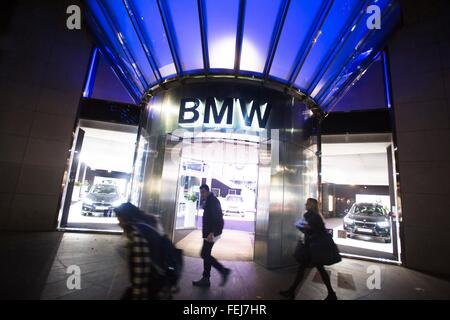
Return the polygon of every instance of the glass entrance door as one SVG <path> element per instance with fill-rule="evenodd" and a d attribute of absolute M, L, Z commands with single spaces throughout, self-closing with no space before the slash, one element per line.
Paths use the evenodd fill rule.
<path fill-rule="evenodd" d="M 176 211 L 176 219 L 175 228 L 176 230 L 183 229 L 195 229 L 198 215 L 199 195 L 199 188 L 201 184 L 201 178 L 203 171 L 203 162 L 182 158 L 180 162 L 180 172 L 177 195 L 178 195 Z"/>
<path fill-rule="evenodd" d="M 216 253 L 226 259 L 253 261 L 257 198 L 259 137 L 249 136 L 245 139 L 234 139 L 228 134 L 210 136 L 206 134 L 200 137 L 189 138 L 184 137 L 180 143 L 181 147 L 178 176 L 174 228 L 174 238 L 178 247 L 182 248 L 187 255 L 198 256 L 202 242 L 202 226 L 203 210 L 199 192 L 199 187 L 203 184 L 207 184 L 220 203 L 224 217 L 224 229 L 221 239 L 215 247 Z"/>

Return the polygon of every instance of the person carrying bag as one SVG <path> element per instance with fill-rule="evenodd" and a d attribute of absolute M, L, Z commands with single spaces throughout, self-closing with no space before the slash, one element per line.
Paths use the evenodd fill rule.
<path fill-rule="evenodd" d="M 296 227 L 305 235 L 303 243 L 300 239 L 297 245 L 294 253 L 294 257 L 299 264 L 296 277 L 292 285 L 286 290 L 280 291 L 281 296 L 294 300 L 297 287 L 303 279 L 306 268 L 317 268 L 328 291 L 328 295 L 325 300 L 337 300 L 336 295 L 331 285 L 331 282 L 328 274 L 324 268 L 324 265 L 331 265 L 341 261 L 341 257 L 338 249 L 332 238 L 332 236 L 327 230 L 318 209 L 318 200 L 309 197 L 305 205 L 306 212 L 301 220 L 296 223 Z"/>

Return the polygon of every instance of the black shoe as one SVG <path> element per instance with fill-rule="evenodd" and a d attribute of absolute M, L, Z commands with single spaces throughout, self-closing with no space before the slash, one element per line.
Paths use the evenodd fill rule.
<path fill-rule="evenodd" d="M 210 287 L 210 282 L 209 278 L 203 277 L 201 279 L 197 281 L 193 281 L 192 283 L 194 286 L 203 287 Z"/>
<path fill-rule="evenodd" d="M 336 295 L 335 293 L 331 293 L 330 295 L 330 292 L 324 300 L 338 300 Z"/>
<path fill-rule="evenodd" d="M 226 282 L 227 283 L 229 276 L 231 272 L 231 270 L 227 268 L 224 268 L 224 269 L 221 274 L 222 276 L 222 280 L 220 284 L 220 286 L 225 286 Z"/>
<path fill-rule="evenodd" d="M 295 299 L 295 292 L 293 290 L 287 289 L 289 290 L 283 290 L 279 292 L 280 295 L 288 299 L 293 300 Z"/>

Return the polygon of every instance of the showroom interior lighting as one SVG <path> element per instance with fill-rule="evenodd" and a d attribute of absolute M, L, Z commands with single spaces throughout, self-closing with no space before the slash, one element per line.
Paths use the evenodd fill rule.
<path fill-rule="evenodd" d="M 86 0 L 88 11 L 87 16 L 101 52 L 109 61 L 137 104 L 153 90 L 170 81 L 195 77 L 218 76 L 234 76 L 276 83 L 286 88 L 295 90 L 325 111 L 330 110 L 348 88 L 374 60 L 381 51 L 386 40 L 400 20 L 399 5 L 393 0 L 203 0 Z M 373 29 L 368 27 L 373 14 L 368 8 L 373 5 L 379 6 L 381 15 L 381 29 Z"/>

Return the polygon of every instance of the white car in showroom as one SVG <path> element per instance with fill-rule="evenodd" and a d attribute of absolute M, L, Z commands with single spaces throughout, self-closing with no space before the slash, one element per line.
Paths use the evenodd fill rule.
<path fill-rule="evenodd" d="M 237 215 L 241 217 L 245 217 L 245 206 L 243 197 L 240 195 L 230 194 L 225 197 L 225 198 L 222 202 L 222 210 L 224 215 L 226 216 L 233 215 Z"/>

